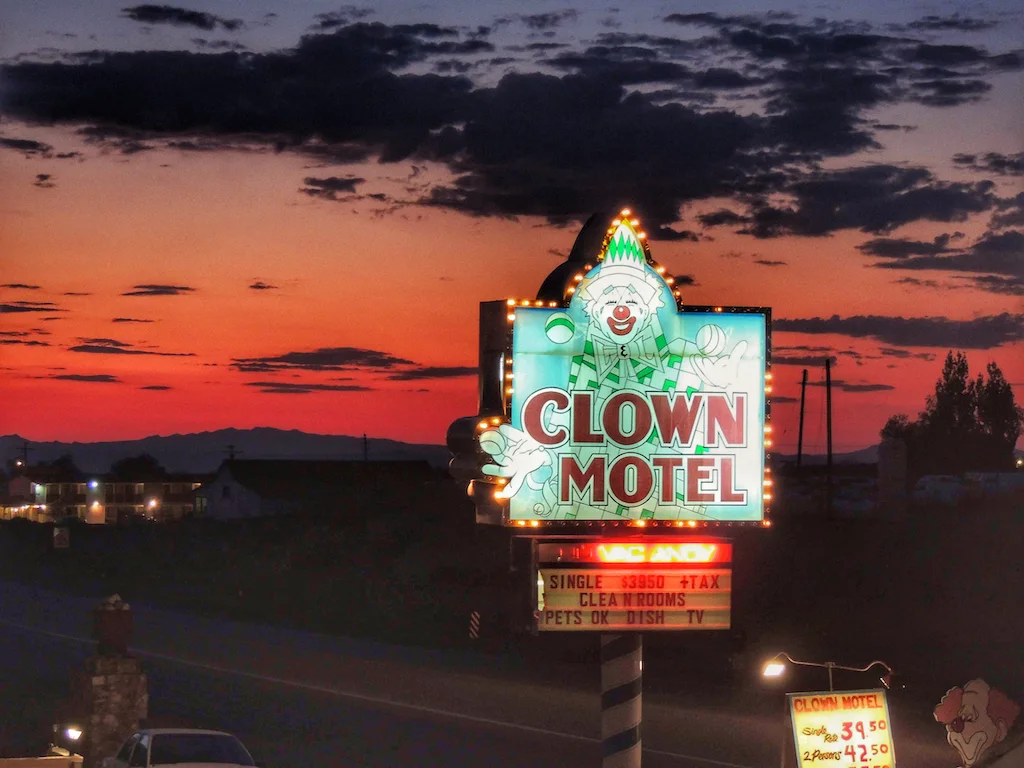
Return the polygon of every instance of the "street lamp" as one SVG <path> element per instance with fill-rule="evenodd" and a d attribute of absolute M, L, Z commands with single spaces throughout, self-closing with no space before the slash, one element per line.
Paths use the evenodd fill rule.
<path fill-rule="evenodd" d="M 766 663 L 763 669 L 763 677 L 780 677 L 787 667 L 783 660 L 795 665 L 816 667 L 827 669 L 829 678 L 829 692 L 834 691 L 833 676 L 833 670 L 837 669 L 841 670 L 859 672 L 866 672 L 878 665 L 884 669 L 884 673 L 878 680 L 889 690 L 893 672 L 891 667 L 883 661 L 875 660 L 863 667 L 858 667 L 842 665 L 832 661 L 820 662 L 813 662 L 794 659 L 787 652 L 780 652 Z"/>

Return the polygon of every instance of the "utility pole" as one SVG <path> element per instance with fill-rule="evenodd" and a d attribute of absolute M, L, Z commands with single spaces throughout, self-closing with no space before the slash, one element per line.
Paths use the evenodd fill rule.
<path fill-rule="evenodd" d="M 826 391 L 826 412 L 827 434 L 827 451 L 826 508 L 827 517 L 831 519 L 833 515 L 833 453 L 832 430 L 832 407 L 831 374 L 831 357 L 825 359 Z"/>
<path fill-rule="evenodd" d="M 799 470 L 802 464 L 802 449 L 804 424 L 806 389 L 808 374 L 807 368 L 802 371 L 801 394 L 799 418 L 797 468 Z"/>
<path fill-rule="evenodd" d="M 23 472 L 28 470 L 28 455 L 30 448 L 29 444 L 26 440 L 21 447 L 21 458 L 16 458 L 12 460 L 8 460 L 9 462 L 13 462 L 15 468 Z"/>
<path fill-rule="evenodd" d="M 364 462 L 368 462 L 369 450 L 367 434 L 364 432 L 363 439 L 363 446 Z"/>
<path fill-rule="evenodd" d="M 228 460 L 234 460 L 236 457 L 236 453 L 241 453 L 242 451 L 236 448 L 235 444 L 227 444 L 226 449 L 228 456 Z"/>

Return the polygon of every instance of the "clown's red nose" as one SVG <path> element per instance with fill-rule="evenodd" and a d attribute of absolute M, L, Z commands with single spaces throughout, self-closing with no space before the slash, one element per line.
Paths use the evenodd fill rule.
<path fill-rule="evenodd" d="M 613 310 L 613 315 L 616 320 L 627 320 L 630 316 L 630 312 L 629 308 L 623 305 L 617 305 Z"/>
<path fill-rule="evenodd" d="M 963 717 L 955 717 L 949 725 L 950 728 L 953 732 L 960 733 L 964 730 L 965 723 Z"/>

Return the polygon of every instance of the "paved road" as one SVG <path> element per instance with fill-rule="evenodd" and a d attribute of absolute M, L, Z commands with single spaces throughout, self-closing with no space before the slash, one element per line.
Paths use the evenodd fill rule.
<path fill-rule="evenodd" d="M 136 606 L 133 651 L 142 658 L 150 680 L 151 715 L 158 721 L 226 729 L 239 735 L 266 768 L 318 765 L 403 768 L 407 766 L 561 767 L 600 765 L 597 669 L 592 686 L 579 679 L 578 670 L 550 670 L 546 681 L 512 661 L 415 650 L 189 616 Z M 88 637 L 92 599 L 77 599 L 2 583 L 0 587 L 0 708 L 9 714 L 0 730 L 0 754 L 25 741 L 34 723 L 45 722 L 54 703 L 67 692 L 68 675 L 93 649 Z M 782 697 L 733 695 L 723 691 L 697 690 L 678 696 L 644 695 L 645 768 L 767 768 L 778 764 Z M 937 732 L 917 732 L 917 723 L 903 730 L 894 711 L 900 768 L 936 768 L 955 764 Z"/>

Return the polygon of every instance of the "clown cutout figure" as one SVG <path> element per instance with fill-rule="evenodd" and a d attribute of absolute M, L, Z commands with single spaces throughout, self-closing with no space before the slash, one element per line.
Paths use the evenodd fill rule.
<path fill-rule="evenodd" d="M 978 764 L 984 754 L 993 746 L 1003 741 L 1020 712 L 1020 706 L 999 691 L 991 688 L 984 680 L 974 679 L 962 687 L 954 687 L 947 692 L 934 710 L 935 719 L 946 726 L 948 743 L 956 749 L 961 758 L 964 768 L 971 768 Z"/>
<path fill-rule="evenodd" d="M 511 519 L 574 520 L 716 520 L 715 510 L 730 505 L 751 520 L 760 519 L 763 401 L 758 393 L 764 377 L 765 317 L 754 313 L 734 321 L 728 331 L 713 321 L 714 313 L 681 313 L 662 271 L 650 262 L 634 221 L 616 219 L 594 267 L 568 288 L 569 305 L 561 309 L 516 308 L 513 348 L 514 391 L 510 421 L 481 435 L 480 445 L 493 459 L 483 472 L 508 481 L 497 495 L 511 501 Z M 758 487 L 741 487 L 739 466 L 747 466 Z"/>

